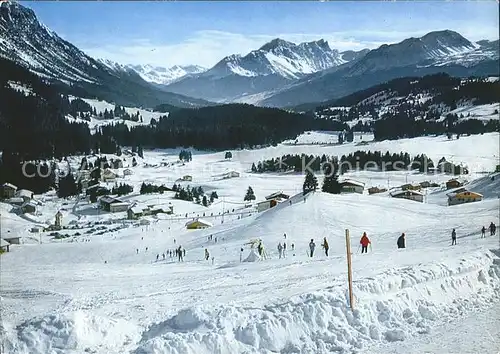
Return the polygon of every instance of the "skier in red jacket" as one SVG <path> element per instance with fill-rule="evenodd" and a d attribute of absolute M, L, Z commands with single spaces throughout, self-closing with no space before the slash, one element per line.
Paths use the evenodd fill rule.
<path fill-rule="evenodd" d="M 362 247 L 362 252 L 360 253 L 367 253 L 368 246 L 371 242 L 367 236 L 365 231 L 360 241 L 360 243 Z"/>

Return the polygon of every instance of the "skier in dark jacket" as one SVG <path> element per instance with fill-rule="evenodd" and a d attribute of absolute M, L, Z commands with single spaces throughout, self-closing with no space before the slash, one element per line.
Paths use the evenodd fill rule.
<path fill-rule="evenodd" d="M 496 226 L 492 221 L 489 227 L 490 231 L 490 236 L 492 236 L 496 234 Z"/>
<path fill-rule="evenodd" d="M 405 248 L 406 244 L 405 246 L 405 235 L 403 232 L 402 235 L 398 238 L 397 243 L 398 249 Z"/>
<path fill-rule="evenodd" d="M 481 230 L 481 238 L 485 238 L 486 236 L 486 229 L 484 225 Z"/>
<path fill-rule="evenodd" d="M 370 245 L 371 243 L 371 242 L 368 237 L 366 233 L 367 232 L 364 232 L 360 241 L 360 243 L 362 247 L 361 253 L 367 253 L 369 243 Z"/>
<path fill-rule="evenodd" d="M 316 244 L 315 246 L 315 244 L 313 239 L 312 238 L 309 244 L 310 252 L 310 257 L 313 257 L 314 252 Z"/>
<path fill-rule="evenodd" d="M 456 232 L 454 228 L 452 231 L 452 245 L 456 245 L 456 240 L 457 236 L 456 238 Z"/>

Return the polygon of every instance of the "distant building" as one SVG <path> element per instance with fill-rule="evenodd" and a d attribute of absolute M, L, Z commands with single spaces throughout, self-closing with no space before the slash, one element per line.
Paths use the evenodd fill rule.
<path fill-rule="evenodd" d="M 127 168 L 127 170 L 126 168 L 123 172 L 124 176 L 133 175 L 133 171 L 132 170 Z"/>
<path fill-rule="evenodd" d="M 368 192 L 370 195 L 380 193 L 387 191 L 385 188 L 372 187 L 368 189 Z"/>
<path fill-rule="evenodd" d="M 34 194 L 32 191 L 24 189 L 23 189 L 16 191 L 15 197 L 20 198 L 21 198 L 25 201 L 24 202 L 30 201 L 33 197 L 33 193 Z"/>
<path fill-rule="evenodd" d="M 109 169 L 104 169 L 106 170 L 102 171 L 101 176 L 102 181 L 107 182 L 107 181 L 111 181 L 115 180 L 117 176 L 114 172 Z"/>
<path fill-rule="evenodd" d="M 127 218 L 130 220 L 135 220 L 144 215 L 143 209 L 139 207 L 135 206 L 130 208 L 127 210 Z"/>
<path fill-rule="evenodd" d="M 214 225 L 205 220 L 201 219 L 196 219 L 186 223 L 186 225 L 185 225 L 187 229 L 203 229 L 208 228 L 213 226 Z"/>
<path fill-rule="evenodd" d="M 278 201 L 274 199 L 269 199 L 271 200 L 260 201 L 262 202 L 257 203 L 257 211 L 260 212 L 267 210 L 271 208 L 272 208 L 278 204 Z"/>
<path fill-rule="evenodd" d="M 17 190 L 17 186 L 14 185 L 10 183 L 3 183 L 0 190 L 0 198 L 2 198 L 6 199 L 14 197 L 15 194 Z"/>
<path fill-rule="evenodd" d="M 289 199 L 289 195 L 284 194 L 283 191 L 277 191 L 265 197 L 265 199 L 269 201 L 270 200 L 275 200 L 277 201 Z"/>
<path fill-rule="evenodd" d="M 11 204 L 15 206 L 20 206 L 25 202 L 23 198 L 15 197 L 13 198 L 11 198 L 7 201 Z"/>
<path fill-rule="evenodd" d="M 463 186 L 463 183 L 462 183 L 456 179 L 450 179 L 450 180 L 446 182 L 446 188 L 448 189 L 452 189 L 457 188 Z"/>
<path fill-rule="evenodd" d="M 365 184 L 364 183 L 352 180 L 346 180 L 341 182 L 340 183 L 341 193 L 357 193 L 361 194 L 363 193 Z"/>
<path fill-rule="evenodd" d="M 400 187 L 403 190 L 420 190 L 421 188 L 421 186 L 419 185 L 405 184 Z"/>
<path fill-rule="evenodd" d="M 419 184 L 421 188 L 427 188 L 431 187 L 431 183 L 428 181 L 422 181 L 424 182 L 420 182 L 420 184 Z"/>
<path fill-rule="evenodd" d="M 483 199 L 483 195 L 473 192 L 469 191 L 464 188 L 461 188 L 451 193 L 447 193 L 448 199 L 448 205 L 454 205 L 467 203 L 472 202 L 480 201 Z"/>
<path fill-rule="evenodd" d="M 0 249 L 5 252 L 9 252 L 10 250 L 10 243 L 7 241 L 3 239 L 0 239 Z"/>
<path fill-rule="evenodd" d="M 390 197 L 397 198 L 406 199 L 421 202 L 423 202 L 424 195 L 421 192 L 413 190 L 402 190 L 400 191 L 392 192 Z"/>
<path fill-rule="evenodd" d="M 24 203 L 23 203 L 21 207 L 22 212 L 25 213 L 35 213 L 37 205 L 33 202 L 32 201 L 28 201 Z"/>
<path fill-rule="evenodd" d="M 13 244 L 21 244 L 19 236 L 11 236 L 9 237 L 3 237 L 4 240 L 8 242 L 8 243 L 12 245 Z"/>
<path fill-rule="evenodd" d="M 119 212 L 126 211 L 128 210 L 130 205 L 128 203 L 124 202 L 120 199 L 114 197 L 108 196 L 104 196 L 99 199 L 99 201 L 100 205 L 103 210 L 110 212 Z"/>
<path fill-rule="evenodd" d="M 224 179 L 235 178 L 240 177 L 240 173 L 236 171 L 231 171 L 229 172 L 224 174 L 223 177 Z"/>
<path fill-rule="evenodd" d="M 193 179 L 191 175 L 186 175 L 182 177 L 182 181 L 192 181 Z"/>

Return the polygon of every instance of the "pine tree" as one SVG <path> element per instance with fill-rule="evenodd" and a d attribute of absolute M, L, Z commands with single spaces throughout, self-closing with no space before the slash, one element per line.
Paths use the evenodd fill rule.
<path fill-rule="evenodd" d="M 311 171 L 307 171 L 305 179 L 303 185 L 303 194 L 305 194 L 309 192 L 314 191 L 316 190 L 318 186 L 318 182 L 316 177 Z"/>
<path fill-rule="evenodd" d="M 204 195 L 202 199 L 202 202 L 203 206 L 208 207 L 208 201 L 206 195 Z"/>
<path fill-rule="evenodd" d="M 256 199 L 253 189 L 249 186 L 247 190 L 246 194 L 244 198 L 244 201 L 251 201 Z"/>
<path fill-rule="evenodd" d="M 256 163 L 253 163 L 251 169 L 252 172 L 255 173 L 257 172 L 257 168 L 255 164 Z"/>
<path fill-rule="evenodd" d="M 138 146 L 137 153 L 139 157 L 143 158 L 143 150 L 142 146 Z"/>
<path fill-rule="evenodd" d="M 210 203 L 213 203 L 215 199 L 218 199 L 218 196 L 216 191 L 213 191 L 210 195 Z"/>
<path fill-rule="evenodd" d="M 334 194 L 340 194 L 341 190 L 340 183 L 339 185 L 338 178 L 338 174 L 333 171 L 330 165 L 326 165 L 325 168 L 325 176 L 323 181 L 322 190 L 324 192 Z"/>
<path fill-rule="evenodd" d="M 232 153 L 229 151 L 228 150 L 225 154 L 225 159 L 232 159 Z"/>

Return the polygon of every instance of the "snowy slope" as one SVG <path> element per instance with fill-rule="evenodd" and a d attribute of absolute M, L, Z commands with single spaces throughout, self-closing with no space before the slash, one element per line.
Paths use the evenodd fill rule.
<path fill-rule="evenodd" d="M 85 201 L 59 200 L 51 194 L 35 197 L 44 203 L 35 219 L 52 223 L 56 210 L 61 210 L 71 238 L 55 240 L 46 232 L 34 237 L 25 231 L 35 223 L 11 214 L 5 203 L 1 203 L 2 228 L 11 234 L 23 234 L 23 243 L 2 256 L 1 276 L 2 344 L 5 353 L 211 353 L 322 353 L 366 350 L 394 342 L 416 343 L 421 335 L 431 335 L 448 321 L 458 321 L 461 316 L 500 304 L 500 257 L 490 251 L 499 245 L 496 237 L 479 238 L 479 229 L 493 221 L 498 224 L 499 199 L 494 197 L 500 178 L 482 177 L 478 172 L 492 169 L 497 162 L 498 134 L 487 134 L 448 141 L 441 137 L 408 139 L 358 146 L 354 143 L 340 146 L 314 144 L 298 146 L 283 144 L 267 149 L 234 151 L 232 160 L 224 159 L 223 153 L 193 152 L 193 162 L 178 163 L 178 150 L 147 151 L 137 167 L 130 167 L 131 157 L 123 156 L 134 174 L 117 179 L 135 186 L 134 193 L 123 198 L 139 205 L 174 205 L 174 216 L 146 217 L 151 223 L 148 227 L 125 219 L 124 213 L 99 212 Z M 356 149 L 402 151 L 427 154 L 434 159 L 443 156 L 473 165 L 469 186 L 489 196 L 484 201 L 449 207 L 430 197 L 425 203 L 394 199 L 384 195 L 332 195 L 316 192 L 305 199 L 300 195 L 303 174 L 252 174 L 248 172 L 252 162 L 289 153 L 340 155 Z M 182 183 L 218 192 L 220 198 L 210 207 L 173 199 L 173 193 L 137 195 L 139 186 L 143 181 L 170 185 L 186 174 L 192 175 L 194 181 Z M 449 176 L 366 171 L 353 173 L 349 176 L 368 183 L 390 179 L 393 185 L 422 180 L 445 181 Z M 248 185 L 253 186 L 258 202 L 277 189 L 294 196 L 291 205 L 287 202 L 260 214 L 246 207 L 242 197 Z M 350 229 L 353 260 L 355 311 L 349 309 L 346 294 L 345 229 Z M 243 258 L 251 252 L 246 243 L 255 238 L 263 239 L 269 259 L 253 263 L 239 263 L 240 247 L 244 247 Z M 184 224 L 198 216 L 206 218 L 215 225 L 207 230 L 187 231 Z M 168 256 L 163 260 L 162 253 L 179 245 L 187 248 L 186 259 L 181 265 Z M 373 244 L 369 255 L 358 254 L 358 238 L 366 230 Z M 285 240 L 288 246 L 287 259 L 278 259 L 276 246 Z M 397 236 L 407 233 L 407 250 L 395 250 Z M 316 255 L 311 259 L 305 254 L 311 237 L 316 241 Z M 451 228 L 457 228 L 459 246 L 449 247 Z M 331 256 L 325 257 L 320 246 L 323 237 L 328 237 Z M 241 172 L 240 178 L 220 179 L 221 174 L 233 170 Z M 214 264 L 202 260 L 205 246 L 214 258 Z M 80 157 L 69 158 L 71 165 L 79 165 Z M 208 235 L 216 236 L 217 242 L 208 240 Z M 313 136 L 322 140 L 320 131 Z"/>

